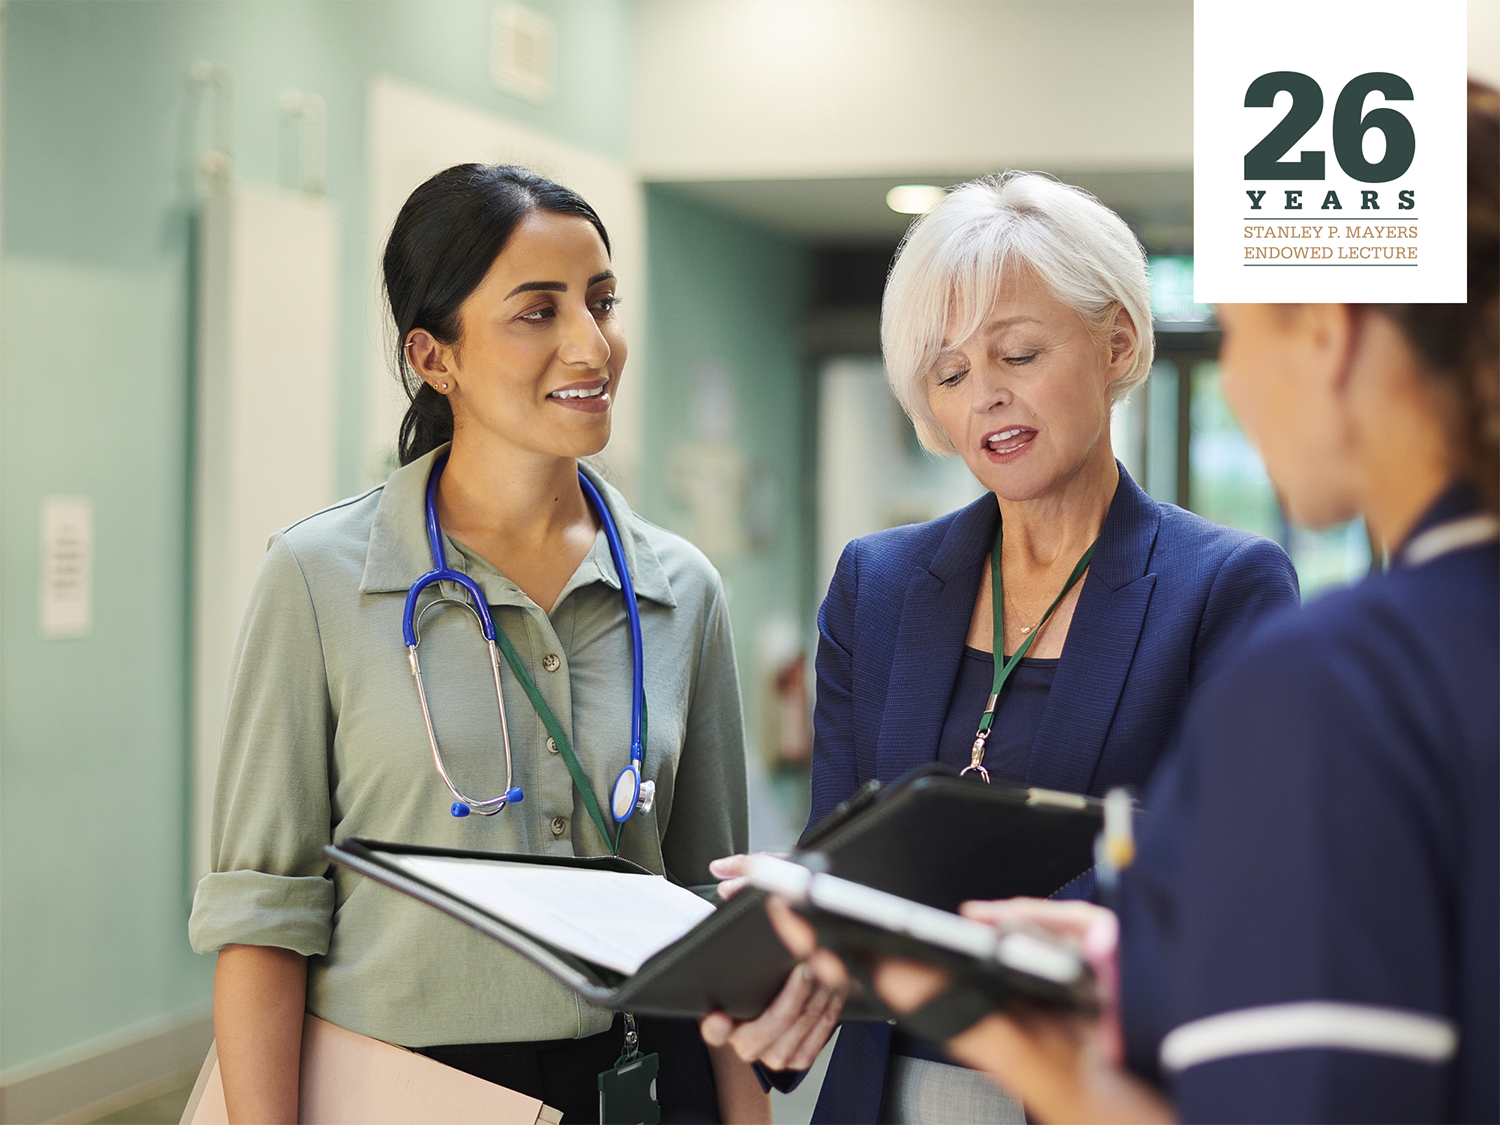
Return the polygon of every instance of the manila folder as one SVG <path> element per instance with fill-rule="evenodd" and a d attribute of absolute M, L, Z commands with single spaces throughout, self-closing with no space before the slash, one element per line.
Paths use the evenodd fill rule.
<path fill-rule="evenodd" d="M 562 1115 L 538 1100 L 438 1063 L 426 1056 L 352 1032 L 308 1013 L 304 1017 L 300 1088 L 299 1120 L 307 1125 L 420 1125 L 426 1123 L 509 1125 L 557 1125 Z M 228 1116 L 215 1048 L 211 1046 L 180 1125 L 227 1125 Z"/>

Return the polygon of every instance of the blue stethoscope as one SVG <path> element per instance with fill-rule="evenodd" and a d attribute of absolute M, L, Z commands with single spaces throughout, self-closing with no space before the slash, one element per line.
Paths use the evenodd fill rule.
<path fill-rule="evenodd" d="M 410 588 L 405 603 L 403 634 L 436 769 L 455 799 L 450 810 L 453 816 L 494 815 L 511 803 L 523 801 L 523 791 L 513 784 L 513 764 L 506 708 L 501 685 L 500 658 L 502 653 L 556 744 L 594 820 L 607 841 L 617 847 L 598 813 L 594 794 L 564 734 L 503 631 L 495 627 L 485 596 L 470 576 L 449 567 L 436 508 L 437 487 L 449 456 L 446 452 L 435 460 L 427 481 L 425 515 L 434 569 L 420 577 Z M 475 800 L 459 790 L 446 767 L 430 713 L 418 657 L 421 621 L 435 606 L 451 603 L 471 611 L 487 643 L 497 701 L 506 767 L 506 791 L 486 800 Z M 620 826 L 636 812 L 649 813 L 654 801 L 654 782 L 642 779 L 644 736 L 643 640 L 637 600 L 616 524 L 596 487 L 580 470 L 579 485 L 600 520 L 621 585 L 630 630 L 633 665 L 630 763 L 618 776 L 611 790 L 610 813 Z M 443 596 L 432 599 L 418 614 L 416 607 L 420 594 L 429 586 L 443 582 L 455 583 L 468 593 L 468 600 Z"/>

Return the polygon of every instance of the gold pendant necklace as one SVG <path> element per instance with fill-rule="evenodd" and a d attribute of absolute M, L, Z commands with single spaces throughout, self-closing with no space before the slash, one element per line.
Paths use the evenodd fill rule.
<path fill-rule="evenodd" d="M 1022 636 L 1027 636 L 1034 630 L 1038 629 L 1042 623 L 1041 619 L 1031 625 L 1021 627 L 1020 632 Z"/>

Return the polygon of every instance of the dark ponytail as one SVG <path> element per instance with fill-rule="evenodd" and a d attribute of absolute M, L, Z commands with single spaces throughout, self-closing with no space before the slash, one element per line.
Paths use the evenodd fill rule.
<path fill-rule="evenodd" d="M 454 421 L 450 401 L 419 378 L 408 363 L 404 343 L 413 328 L 423 328 L 443 345 L 457 344 L 460 334 L 459 307 L 476 288 L 523 218 L 534 211 L 585 218 L 595 227 L 609 252 L 609 237 L 593 207 L 571 190 L 520 166 L 465 164 L 447 168 L 418 187 L 407 200 L 396 218 L 382 258 L 385 289 L 395 331 L 396 370 L 410 404 L 399 428 L 398 461 L 404 466 L 453 438 Z"/>
<path fill-rule="evenodd" d="M 1500 92 L 1471 80 L 1468 87 L 1468 117 L 1467 302 L 1463 304 L 1416 304 L 1375 306 L 1398 325 L 1432 377 L 1452 387 L 1457 406 L 1453 445 L 1459 474 L 1474 485 L 1484 506 L 1493 512 L 1500 504 Z"/>

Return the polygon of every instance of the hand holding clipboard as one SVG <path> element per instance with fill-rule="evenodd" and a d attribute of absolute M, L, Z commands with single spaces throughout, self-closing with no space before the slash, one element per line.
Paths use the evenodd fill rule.
<path fill-rule="evenodd" d="M 749 884 L 786 900 L 813 928 L 817 937 L 799 930 L 787 911 L 772 911 L 779 932 L 795 953 L 804 951 L 812 941 L 835 954 L 867 988 L 881 983 L 874 978 L 889 958 L 921 962 L 946 975 L 947 985 L 913 1011 L 896 1004 L 903 1026 L 916 1035 L 942 1042 L 996 1009 L 1018 1012 L 1045 1010 L 1091 1014 L 1098 1010 L 1094 973 L 1077 942 L 1022 919 L 998 926 L 926 905 L 828 874 L 816 853 L 797 862 L 766 855 L 752 856 L 745 866 Z M 844 966 L 835 967 L 826 956 L 813 968 L 837 983 Z"/>
<path fill-rule="evenodd" d="M 767 904 L 780 937 L 796 955 L 821 967 L 825 985 L 847 987 L 846 964 L 865 986 L 893 1006 L 906 1030 L 932 1041 L 946 1041 L 997 1010 L 1024 1017 L 1039 1013 L 1099 1018 L 1105 1051 L 1113 1055 L 1120 1051 L 1118 1025 L 1114 1017 L 1116 920 L 1112 912 L 1083 902 L 1059 902 L 1020 897 L 1004 901 L 962 903 L 958 914 L 830 874 L 827 859 L 814 851 L 786 860 L 771 856 L 749 856 L 744 871 L 750 885 L 787 901 L 814 927 L 811 933 L 775 897 Z M 1133 802 L 1124 790 L 1114 790 L 1103 802 L 1103 824 L 1093 846 L 1101 891 L 1112 895 L 1120 870 L 1133 860 Z"/>

